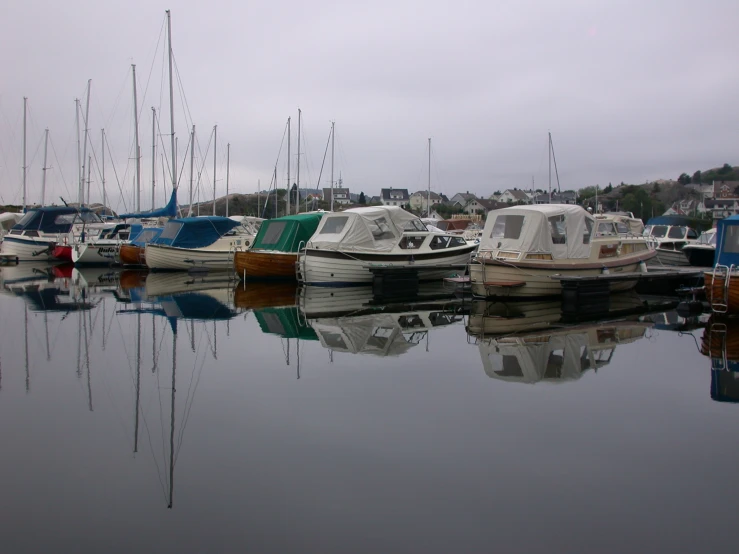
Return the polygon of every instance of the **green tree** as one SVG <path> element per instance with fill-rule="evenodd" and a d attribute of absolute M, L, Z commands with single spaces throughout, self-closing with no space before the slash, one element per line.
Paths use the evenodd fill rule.
<path fill-rule="evenodd" d="M 690 184 L 691 182 L 691 177 L 686 173 L 682 173 L 678 178 L 678 182 L 684 185 Z"/>
<path fill-rule="evenodd" d="M 719 176 L 720 175 L 726 175 L 732 172 L 733 169 L 732 166 L 727 163 L 725 163 L 718 171 Z"/>
<path fill-rule="evenodd" d="M 366 205 L 366 198 L 364 192 L 360 192 L 359 199 L 358 201 L 360 205 Z"/>
<path fill-rule="evenodd" d="M 698 184 L 702 183 L 702 174 L 700 170 L 698 170 L 693 174 L 692 178 L 692 182 L 696 184 Z"/>

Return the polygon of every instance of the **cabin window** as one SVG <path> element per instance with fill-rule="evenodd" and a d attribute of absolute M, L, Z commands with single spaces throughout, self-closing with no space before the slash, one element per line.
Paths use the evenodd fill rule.
<path fill-rule="evenodd" d="M 625 223 L 621 222 L 616 222 L 617 232 L 620 234 L 627 234 L 631 233 L 629 228 Z"/>
<path fill-rule="evenodd" d="M 466 241 L 461 237 L 452 237 L 451 240 L 450 247 L 455 247 L 464 246 L 466 245 Z"/>
<path fill-rule="evenodd" d="M 404 231 L 420 231 L 424 232 L 428 231 L 428 230 L 423 222 L 419 220 L 412 220 L 406 223 L 404 227 Z"/>
<path fill-rule="evenodd" d="M 425 236 L 404 235 L 399 244 L 400 248 L 407 249 L 418 249 L 422 244 L 425 238 Z"/>
<path fill-rule="evenodd" d="M 614 236 L 617 234 L 612 222 L 600 222 L 598 225 L 597 236 Z"/>
<path fill-rule="evenodd" d="M 395 239 L 395 235 L 384 217 L 380 217 L 380 218 L 368 221 L 368 226 L 375 240 Z"/>
<path fill-rule="evenodd" d="M 583 244 L 589 244 L 591 239 L 593 226 L 593 221 L 589 220 L 591 219 L 586 219 L 585 222 L 585 227 L 583 235 Z"/>
<path fill-rule="evenodd" d="M 728 226 L 728 224 L 725 228 L 723 244 L 722 247 L 722 251 L 730 253 L 739 253 L 739 226 Z"/>
<path fill-rule="evenodd" d="M 447 248 L 452 238 L 448 236 L 434 236 L 431 241 L 429 246 L 432 250 Z"/>
<path fill-rule="evenodd" d="M 523 371 L 517 358 L 513 355 L 501 355 L 502 368 L 499 370 L 495 370 L 494 373 L 502 377 L 523 377 Z"/>
<path fill-rule="evenodd" d="M 169 221 L 165 226 L 160 236 L 161 239 L 173 239 L 176 237 L 183 225 L 183 223 Z"/>
<path fill-rule="evenodd" d="M 119 235 L 118 234 L 120 240 L 129 240 L 130 235 L 131 234 L 127 231 L 124 232 L 120 232 Z"/>
<path fill-rule="evenodd" d="M 321 229 L 320 234 L 337 234 L 342 232 L 348 220 L 348 216 L 339 216 L 335 217 L 330 217 L 326 219 L 322 228 Z"/>
<path fill-rule="evenodd" d="M 282 322 L 277 314 L 267 312 L 263 312 L 262 316 L 269 333 L 284 335 L 286 334 L 286 330 Z"/>
<path fill-rule="evenodd" d="M 668 238 L 673 239 L 684 239 L 686 232 L 686 227 L 671 227 L 668 234 Z"/>
<path fill-rule="evenodd" d="M 36 217 L 37 213 L 35 210 L 26 213 L 16 225 L 20 226 L 22 227 L 27 225 Z"/>
<path fill-rule="evenodd" d="M 699 237 L 698 236 L 697 232 L 693 229 L 689 228 L 688 231 L 687 238 L 690 239 L 696 239 Z"/>
<path fill-rule="evenodd" d="M 491 237 L 494 239 L 499 238 L 518 240 L 520 236 L 523 224 L 524 216 L 520 215 L 498 215 L 493 226 Z"/>
<path fill-rule="evenodd" d="M 654 226 L 651 230 L 651 236 L 657 238 L 662 238 L 666 236 L 668 227 L 663 225 L 656 225 L 658 226 Z"/>
<path fill-rule="evenodd" d="M 269 223 L 265 233 L 261 241 L 263 245 L 264 244 L 277 244 L 287 224 L 287 221 L 281 221 L 277 222 L 273 222 Z"/>
<path fill-rule="evenodd" d="M 149 230 L 145 230 L 138 234 L 135 240 L 138 243 L 144 244 L 148 243 L 152 240 L 157 237 L 158 229 L 153 229 Z"/>
<path fill-rule="evenodd" d="M 553 244 L 566 244 L 566 238 L 565 215 L 556 215 L 548 218 L 550 226 L 552 241 Z"/>

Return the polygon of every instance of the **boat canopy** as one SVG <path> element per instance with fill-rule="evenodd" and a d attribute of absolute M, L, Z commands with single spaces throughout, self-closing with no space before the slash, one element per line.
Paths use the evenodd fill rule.
<path fill-rule="evenodd" d="M 312 212 L 308 213 L 286 216 L 263 221 L 251 249 L 259 249 L 286 252 L 297 252 L 299 245 L 307 243 L 315 232 L 325 212 Z"/>
<path fill-rule="evenodd" d="M 552 204 L 510 207 L 492 211 L 488 214 L 480 244 L 480 250 L 491 249 L 510 250 L 529 253 L 550 253 L 553 259 L 586 258 L 590 257 L 590 241 L 594 228 L 594 217 L 580 206 Z"/>
<path fill-rule="evenodd" d="M 101 218 L 95 213 L 87 208 L 79 208 L 71 206 L 54 206 L 52 207 L 42 207 L 29 209 L 18 223 L 12 227 L 12 231 L 23 231 L 34 230 L 49 234 L 64 233 L 68 233 L 74 223 L 102 223 Z"/>
<path fill-rule="evenodd" d="M 120 215 L 120 219 L 127 219 L 131 218 L 135 219 L 167 217 L 172 218 L 177 215 L 177 189 L 174 189 L 167 205 L 162 208 L 156 209 L 146 212 L 133 213 Z"/>
<path fill-rule="evenodd" d="M 131 244 L 142 248 L 144 247 L 162 234 L 163 227 L 142 227 L 137 234 L 131 233 L 132 239 Z"/>
<path fill-rule="evenodd" d="M 728 266 L 739 266 L 739 215 L 735 215 L 718 221 L 717 228 L 717 243 L 715 259 L 716 264 Z"/>
<path fill-rule="evenodd" d="M 316 333 L 323 347 L 338 352 L 348 352 L 354 354 L 368 354 L 381 357 L 390 356 L 398 356 L 408 351 L 415 343 L 407 341 L 396 318 L 390 312 L 356 317 L 326 318 L 317 319 L 309 322 Z"/>
<path fill-rule="evenodd" d="M 8 212 L 0 213 L 0 231 L 6 231 L 10 229 L 22 219 L 23 214 L 19 213 Z"/>
<path fill-rule="evenodd" d="M 315 332 L 300 316 L 297 307 L 289 307 L 287 308 L 267 308 L 259 310 L 254 310 L 254 314 L 259 324 L 262 333 L 279 335 L 284 338 L 293 338 L 305 340 L 318 340 Z"/>
<path fill-rule="evenodd" d="M 200 248 L 208 246 L 233 229 L 241 225 L 240 223 L 224 217 L 216 216 L 194 217 L 174 219 L 167 222 L 160 236 L 150 241 L 151 244 L 162 245 L 183 248 Z"/>
<path fill-rule="evenodd" d="M 671 215 L 667 216 L 661 216 L 653 217 L 648 220 L 646 224 L 648 226 L 658 225 L 679 226 L 690 226 L 691 221 L 689 217 L 681 215 Z"/>
<path fill-rule="evenodd" d="M 169 318 L 206 321 L 230 320 L 238 313 L 237 312 L 217 299 L 205 292 L 186 292 L 166 297 L 160 297 L 153 299 L 159 302 L 167 317 Z"/>
<path fill-rule="evenodd" d="M 353 208 L 340 212 L 327 214 L 322 220 L 316 232 L 308 243 L 308 247 L 330 250 L 356 250 L 389 251 L 395 246 L 402 235 L 404 230 L 410 226 L 418 230 L 427 230 L 419 218 L 399 207 L 389 206 L 379 206 L 377 207 Z"/>

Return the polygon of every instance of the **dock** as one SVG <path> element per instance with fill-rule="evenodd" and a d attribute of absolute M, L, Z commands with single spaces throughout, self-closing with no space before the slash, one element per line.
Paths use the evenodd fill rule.
<path fill-rule="evenodd" d="M 373 277 L 372 283 L 374 299 L 383 299 L 387 300 L 407 298 L 417 296 L 422 279 L 420 274 L 429 272 L 444 271 L 465 273 L 467 265 L 451 265 L 447 264 L 441 265 L 397 266 L 375 264 L 362 267 L 371 272 Z"/>

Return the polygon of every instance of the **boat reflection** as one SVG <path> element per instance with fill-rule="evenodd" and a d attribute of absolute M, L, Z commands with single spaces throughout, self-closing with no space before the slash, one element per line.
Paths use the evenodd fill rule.
<path fill-rule="evenodd" d="M 719 402 L 739 403 L 739 321 L 727 319 L 720 321 L 710 320 L 704 330 L 700 352 L 711 359 L 711 386 L 710 393 L 712 399 Z"/>
<path fill-rule="evenodd" d="M 262 308 L 295 306 L 297 302 L 297 295 L 298 285 L 294 282 L 243 282 L 236 285 L 234 296 L 234 302 L 235 306 L 241 309 L 252 309 L 256 310 Z"/>
<path fill-rule="evenodd" d="M 56 265 L 48 263 L 28 263 L 12 266 L 0 266 L 0 291 L 23 299 L 31 311 L 38 312 L 72 312 L 82 310 L 90 310 L 95 304 L 86 298 L 81 298 L 74 294 L 72 278 L 73 269 L 71 265 Z"/>

